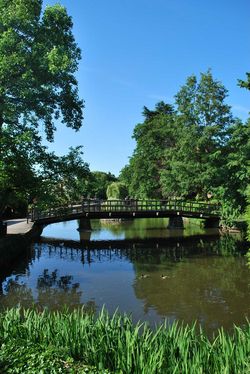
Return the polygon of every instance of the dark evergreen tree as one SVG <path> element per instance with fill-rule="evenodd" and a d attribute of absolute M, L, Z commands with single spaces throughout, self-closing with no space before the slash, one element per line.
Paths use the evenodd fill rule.
<path fill-rule="evenodd" d="M 175 116 L 174 110 L 171 105 L 161 102 L 156 104 L 154 112 L 145 107 L 144 106 L 143 113 L 145 118 L 144 122 L 137 125 L 134 130 L 133 137 L 137 143 L 136 148 L 128 164 L 121 172 L 120 179 L 125 182 L 128 187 L 130 196 L 141 198 L 161 198 L 162 194 L 160 182 L 160 174 L 163 167 L 164 153 L 167 148 L 172 147 L 175 143 L 175 133 L 176 135 L 174 118 Z"/>

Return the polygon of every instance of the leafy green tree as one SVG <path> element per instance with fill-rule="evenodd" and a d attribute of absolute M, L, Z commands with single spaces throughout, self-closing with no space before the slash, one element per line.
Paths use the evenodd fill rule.
<path fill-rule="evenodd" d="M 228 130 L 234 123 L 230 107 L 225 102 L 227 95 L 227 91 L 222 84 L 214 79 L 210 71 L 206 73 L 202 74 L 199 81 L 195 76 L 189 77 L 186 83 L 176 95 L 176 106 L 177 112 L 176 119 L 179 131 L 175 147 L 167 148 L 165 154 L 165 164 L 161 174 L 161 182 L 164 195 L 168 195 L 174 192 L 178 196 L 193 198 L 197 197 L 201 199 L 206 199 L 208 191 L 220 185 L 221 179 L 219 170 L 225 162 L 222 150 L 227 140 L 228 134 Z"/>
<path fill-rule="evenodd" d="M 114 199 L 115 200 L 124 199 L 128 196 L 128 192 L 127 188 L 125 184 L 121 182 L 112 182 L 112 183 L 108 185 L 106 194 L 108 199 L 110 200 Z"/>
<path fill-rule="evenodd" d="M 163 167 L 164 152 L 166 148 L 172 147 L 175 143 L 176 139 L 176 128 L 174 120 L 175 114 L 172 106 L 163 102 L 159 102 L 155 107 L 154 112 L 145 107 L 144 106 L 143 113 L 145 120 L 144 122 L 137 125 L 134 130 L 133 137 L 136 141 L 136 147 L 128 165 L 123 168 L 119 179 L 127 185 L 131 196 L 141 198 L 158 198 L 162 197 L 162 194 L 160 182 L 160 173 Z"/>
<path fill-rule="evenodd" d="M 37 191 L 36 199 L 38 205 L 57 205 L 69 203 L 80 200 L 86 191 L 86 186 L 91 176 L 88 164 L 83 161 L 83 156 L 82 146 L 77 146 L 79 147 L 69 149 L 69 153 L 60 157 L 55 155 L 54 153 L 46 154 L 42 165 L 43 167 L 40 171 L 42 182 L 42 190 Z"/>
<path fill-rule="evenodd" d="M 136 148 L 128 164 L 121 171 L 120 180 L 126 183 L 130 195 L 143 198 L 181 197 L 189 199 L 207 200 L 212 194 L 212 199 L 222 202 L 222 216 L 224 224 L 231 225 L 245 208 L 246 202 L 245 190 L 249 181 L 249 162 L 250 156 L 249 137 L 249 120 L 245 125 L 238 119 L 233 117 L 230 106 L 226 103 L 227 91 L 221 82 L 214 79 L 210 70 L 198 78 L 194 76 L 188 78 L 185 85 L 181 88 L 175 97 L 175 108 L 163 103 L 157 104 L 154 112 L 145 107 L 143 113 L 145 121 L 135 127 L 133 136 L 136 141 Z"/>
<path fill-rule="evenodd" d="M 247 236 L 249 242 L 250 240 L 250 185 L 248 185 L 247 190 L 247 194 L 246 192 L 247 198 L 247 205 L 245 214 L 245 218 L 247 222 L 248 227 Z M 240 86 L 248 89 L 249 91 L 250 89 L 250 72 L 246 73 L 247 77 L 246 81 L 240 80 L 239 81 Z M 247 158 L 246 167 L 249 174 L 250 172 L 250 157 Z M 248 264 L 250 268 L 250 248 L 247 255 L 248 260 Z M 248 137 L 248 154 L 249 156 L 250 142 L 250 137 Z M 248 128 L 250 125 L 250 118 L 248 121 Z"/>
<path fill-rule="evenodd" d="M 246 190 L 249 182 L 250 176 L 249 159 L 250 161 L 250 119 L 248 119 L 244 125 L 240 120 L 235 121 L 235 123 L 229 130 L 227 143 L 223 150 L 226 158 L 226 162 L 220 170 L 222 178 L 221 184 L 224 189 L 224 200 L 226 199 L 231 202 L 232 207 L 242 209 L 244 209 L 246 204 Z"/>
<path fill-rule="evenodd" d="M 77 91 L 77 82 L 74 75 L 77 69 L 80 51 L 75 42 L 72 32 L 72 20 L 67 14 L 66 9 L 59 5 L 46 7 L 42 14 L 42 0 L 0 0 L 0 97 L 0 132 L 4 126 L 17 126 L 21 123 L 30 124 L 37 127 L 39 123 L 44 125 L 45 131 L 49 140 L 52 140 L 55 129 L 55 119 L 61 118 L 62 122 L 76 130 L 80 128 L 83 118 L 82 114 L 83 102 L 79 99 Z"/>
<path fill-rule="evenodd" d="M 91 174 L 86 186 L 85 195 L 85 197 L 95 197 L 101 199 L 106 199 L 106 194 L 107 188 L 112 182 L 116 182 L 118 180 L 117 179 L 113 174 L 100 171 L 93 171 L 95 172 L 91 172 Z"/>
<path fill-rule="evenodd" d="M 38 174 L 35 166 L 41 161 L 41 157 L 45 150 L 45 148 L 41 146 L 40 139 L 36 131 L 25 129 L 20 133 L 11 127 L 4 127 L 2 132 L 1 147 L 2 156 L 0 160 L 0 217 L 6 205 L 9 205 L 13 208 L 25 207 L 30 196 L 36 195 L 37 186 L 40 186 L 42 181 Z"/>
<path fill-rule="evenodd" d="M 13 196 L 23 199 L 28 193 L 33 194 L 33 189 L 41 185 L 41 179 L 38 171 L 43 169 L 42 163 L 47 156 L 37 129 L 42 128 L 45 132 L 48 140 L 52 141 L 54 132 L 56 130 L 55 121 L 59 119 L 69 127 L 78 130 L 82 123 L 83 100 L 79 99 L 77 83 L 75 75 L 80 57 L 80 51 L 75 42 L 72 32 L 72 20 L 67 14 L 65 8 L 59 5 L 49 6 L 42 13 L 42 0 L 0 0 L 0 205 L 3 209 L 10 196 L 13 201 Z"/>
<path fill-rule="evenodd" d="M 250 243 L 250 186 L 249 184 L 246 192 L 247 196 L 247 205 L 245 213 L 245 219 L 247 223 L 247 239 Z M 247 260 L 249 268 L 250 268 L 250 249 L 249 247 L 247 254 Z"/>

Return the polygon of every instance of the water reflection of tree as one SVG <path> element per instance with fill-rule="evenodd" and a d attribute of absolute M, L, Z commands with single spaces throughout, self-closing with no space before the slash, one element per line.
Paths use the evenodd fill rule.
<path fill-rule="evenodd" d="M 244 244 L 236 237 L 229 235 L 224 235 L 214 240 L 209 240 L 201 238 L 198 240 L 187 240 L 177 241 L 167 245 L 159 245 L 156 247 L 151 246 L 146 249 L 144 248 L 137 248 L 136 251 L 132 251 L 128 256 L 133 263 L 137 273 L 141 272 L 154 271 L 154 269 L 158 270 L 160 265 L 163 269 L 165 267 L 171 267 L 179 262 L 184 261 L 188 258 L 193 257 L 220 256 L 224 257 L 241 255 L 244 250 Z"/>
<path fill-rule="evenodd" d="M 61 276 L 58 275 L 58 270 L 55 270 L 50 273 L 48 269 L 44 269 L 43 274 L 40 275 L 37 280 L 37 292 L 38 290 L 37 303 L 38 305 L 44 307 L 48 307 L 51 309 L 58 309 L 64 305 L 67 305 L 68 308 L 75 308 L 79 306 L 81 302 L 82 291 L 79 290 L 79 283 L 73 283 L 73 276 L 69 275 Z"/>
<path fill-rule="evenodd" d="M 187 263 L 183 262 L 179 263 L 177 267 L 164 271 L 167 278 L 163 280 L 161 276 L 162 271 L 156 271 L 149 273 L 149 277 L 145 279 L 140 279 L 139 277 L 135 280 L 134 287 L 136 297 L 142 300 L 146 308 L 152 307 L 162 316 L 171 316 L 189 322 L 195 319 L 211 327 L 215 324 L 222 325 L 232 321 L 241 323 L 245 316 L 249 313 L 250 295 L 246 280 L 249 275 L 240 260 L 235 262 L 232 258 L 220 258 L 212 257 L 210 258 L 199 258 Z"/>
<path fill-rule="evenodd" d="M 36 258 L 36 253 L 33 247 L 33 246 L 28 245 L 30 246 L 24 247 L 21 246 L 21 250 L 20 254 L 15 258 L 13 260 L 13 253 L 9 253 L 5 249 L 4 254 L 4 256 L 1 256 L 0 261 L 0 297 L 3 293 L 3 284 L 6 278 L 10 276 L 11 274 L 16 273 L 25 273 L 29 264 L 31 264 Z M 20 248 L 16 247 L 17 243 L 14 242 L 12 247 L 13 251 L 20 251 Z"/>
<path fill-rule="evenodd" d="M 21 306 L 25 308 L 27 308 L 33 305 L 34 304 L 34 300 L 32 292 L 33 291 L 24 284 L 20 284 L 18 281 L 18 276 L 16 276 L 16 277 L 12 279 L 12 278 L 7 281 L 7 283 L 4 288 L 4 293 L 5 295 L 1 297 L 1 307 L 4 308 L 8 308 L 12 307 Z"/>
<path fill-rule="evenodd" d="M 131 219 L 113 220 L 108 219 L 102 220 L 94 220 L 92 224 L 92 229 L 100 231 L 104 229 L 107 230 L 116 238 L 120 237 L 121 235 L 125 237 L 125 239 L 141 238 L 142 239 L 152 236 L 152 231 L 159 234 L 157 236 L 166 237 L 166 230 L 168 222 L 168 218 L 155 218 L 137 219 L 129 218 Z"/>
<path fill-rule="evenodd" d="M 58 269 L 51 272 L 47 269 L 44 269 L 43 273 L 38 277 L 36 290 L 37 294 L 36 298 L 33 294 L 32 289 L 25 284 L 20 284 L 19 281 L 18 276 L 8 281 L 4 289 L 6 297 L 2 296 L 2 307 L 11 307 L 20 305 L 25 308 L 30 307 L 35 307 L 42 310 L 42 309 L 47 308 L 50 310 L 59 310 L 65 308 L 65 307 L 70 310 L 83 306 L 81 301 L 82 291 L 81 292 L 79 283 L 74 283 L 72 275 L 58 276 Z M 95 311 L 96 307 L 94 301 L 89 301 L 84 306 L 87 311 Z"/>
<path fill-rule="evenodd" d="M 131 221 L 127 221 L 111 220 L 106 219 L 104 220 L 93 220 L 91 223 L 92 228 L 95 232 L 99 232 L 101 233 L 103 229 L 107 230 L 115 237 L 113 238 L 118 238 L 125 233 L 125 225 L 128 224 L 128 228 L 131 223 Z"/>
<path fill-rule="evenodd" d="M 103 229 L 107 230 L 116 238 L 122 235 L 126 239 L 133 239 L 137 238 L 144 239 L 152 237 L 152 236 L 164 238 L 168 237 L 196 235 L 200 234 L 204 234 L 204 229 L 196 225 L 189 224 L 184 231 L 175 230 L 171 232 L 167 230 L 168 218 L 155 218 L 135 219 L 131 218 L 126 220 L 94 220 L 92 222 L 92 228 L 97 231 L 101 231 Z"/>
<path fill-rule="evenodd" d="M 174 261 L 166 256 L 137 259 L 134 264 L 137 275 L 134 285 L 134 290 L 137 298 L 143 300 L 145 313 L 150 308 L 156 309 L 160 315 L 171 317 L 188 322 L 196 319 L 204 325 L 208 331 L 223 325 L 227 328 L 231 327 L 233 323 L 244 324 L 245 317 L 249 317 L 250 294 L 249 286 L 246 280 L 249 276 L 244 256 L 239 257 L 236 262 L 235 255 L 240 254 L 239 243 L 232 237 L 226 236 L 215 242 L 199 241 L 195 250 L 187 255 Z M 146 279 L 139 276 L 143 273 L 149 275 Z M 166 278 L 162 279 L 162 273 Z"/>

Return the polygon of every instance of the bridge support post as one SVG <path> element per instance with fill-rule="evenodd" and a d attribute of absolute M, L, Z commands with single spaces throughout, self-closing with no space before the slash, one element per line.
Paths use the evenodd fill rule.
<path fill-rule="evenodd" d="M 80 243 L 86 244 L 86 243 L 90 242 L 91 238 L 91 231 L 89 230 L 81 230 L 80 232 L 79 230 Z"/>
<path fill-rule="evenodd" d="M 180 216 L 171 216 L 173 217 L 169 217 L 169 223 L 167 227 L 169 229 L 184 229 L 183 218 Z"/>
<path fill-rule="evenodd" d="M 85 218 L 81 218 L 79 221 L 79 224 L 78 231 L 82 231 L 86 230 L 90 231 L 92 228 L 91 229 L 91 224 L 90 219 Z"/>
<path fill-rule="evenodd" d="M 209 218 L 205 220 L 205 222 L 204 227 L 207 228 L 219 228 L 219 218 Z"/>

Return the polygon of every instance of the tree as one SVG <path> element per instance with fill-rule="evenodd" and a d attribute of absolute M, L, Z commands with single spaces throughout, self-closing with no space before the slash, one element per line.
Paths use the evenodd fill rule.
<path fill-rule="evenodd" d="M 250 185 L 248 185 L 246 193 L 247 200 L 247 204 L 245 214 L 245 218 L 247 225 L 247 239 L 250 243 Z M 248 265 L 249 269 L 250 267 L 250 249 L 249 247 L 247 254 L 246 253 Z"/>
<path fill-rule="evenodd" d="M 112 182 L 116 182 L 118 180 L 117 179 L 113 174 L 99 171 L 95 171 L 93 172 L 92 172 L 88 181 L 88 185 L 86 187 L 85 197 L 95 197 L 101 199 L 106 199 L 106 194 L 107 188 Z"/>
<path fill-rule="evenodd" d="M 228 133 L 228 129 L 234 124 L 234 120 L 232 116 L 230 106 L 225 103 L 227 95 L 227 91 L 223 85 L 218 81 L 214 80 L 210 71 L 201 75 L 199 82 L 195 76 L 189 77 L 186 83 L 176 95 L 176 107 L 177 111 L 176 120 L 179 124 L 177 128 L 179 129 L 178 140 L 175 146 L 167 149 L 165 155 L 165 166 L 161 174 L 161 182 L 164 196 L 174 192 L 178 196 L 193 198 L 198 197 L 204 199 L 212 189 L 219 186 L 221 182 L 220 169 L 225 162 L 222 150 L 227 141 Z"/>
<path fill-rule="evenodd" d="M 108 185 L 106 194 L 108 199 L 111 200 L 115 200 L 124 199 L 127 197 L 128 193 L 128 191 L 125 184 L 121 182 L 112 182 L 112 183 Z"/>
<path fill-rule="evenodd" d="M 29 129 L 18 131 L 14 128 L 5 126 L 2 131 L 1 148 L 2 156 L 0 160 L 0 217 L 6 205 L 9 205 L 13 208 L 26 207 L 29 196 L 36 195 L 37 186 L 40 186 L 42 181 L 37 172 L 36 167 L 41 160 L 45 151 L 45 147 L 42 147 L 39 136 L 36 131 Z"/>
<path fill-rule="evenodd" d="M 248 228 L 247 231 L 247 238 L 250 242 L 250 185 L 248 185 L 246 194 L 247 196 L 247 205 L 245 214 L 245 218 L 247 223 Z M 246 73 L 247 77 L 247 79 L 246 81 L 240 80 L 239 81 L 240 86 L 248 89 L 249 91 L 250 89 L 250 73 Z M 249 174 L 250 164 L 249 166 L 250 161 L 250 157 L 247 158 L 246 167 Z M 248 260 L 248 264 L 250 268 L 250 248 L 247 255 Z M 250 137 L 248 137 L 248 154 L 249 156 L 250 148 Z M 248 127 L 250 127 L 250 118 L 248 121 Z"/>
<path fill-rule="evenodd" d="M 83 155 L 82 146 L 74 147 L 70 147 L 68 154 L 60 157 L 55 155 L 54 153 L 46 154 L 42 164 L 41 165 L 42 167 L 39 172 L 42 183 L 43 190 L 37 191 L 37 199 L 39 205 L 59 205 L 81 200 L 86 191 L 86 186 L 91 178 L 91 174 L 87 163 L 83 161 L 82 155 Z"/>
<path fill-rule="evenodd" d="M 127 185 L 131 196 L 141 198 L 158 198 L 162 197 L 160 181 L 160 175 L 163 165 L 164 152 L 167 147 L 172 147 L 175 142 L 175 137 L 176 131 L 174 119 L 175 115 L 174 110 L 172 106 L 163 102 L 159 102 L 155 107 L 154 111 L 150 110 L 145 106 L 143 110 L 143 114 L 145 118 L 144 122 L 137 125 L 134 130 L 133 137 L 136 141 L 136 147 L 128 165 L 123 168 L 119 179 Z"/>
<path fill-rule="evenodd" d="M 250 90 L 250 74 L 248 71 L 246 74 L 247 76 L 245 81 L 241 80 L 238 81 L 240 86 L 244 88 L 248 88 L 246 89 Z"/>
<path fill-rule="evenodd" d="M 43 124 L 48 139 L 52 141 L 55 128 L 55 119 L 61 118 L 62 122 L 76 130 L 80 128 L 82 121 L 83 102 L 79 99 L 77 91 L 77 82 L 74 76 L 80 57 L 80 51 L 75 42 L 72 32 L 72 20 L 67 14 L 66 9 L 59 5 L 46 8 L 42 15 L 42 0 L 0 0 L 0 97 L 0 134 L 3 126 L 11 126 L 18 127 L 21 123 L 37 127 L 39 123 Z"/>
<path fill-rule="evenodd" d="M 31 190 L 34 182 L 39 186 L 37 169 L 42 168 L 40 161 L 44 161 L 46 150 L 42 145 L 41 138 L 38 134 L 38 128 L 43 128 L 49 141 L 53 141 L 53 134 L 56 129 L 55 122 L 60 118 L 61 122 L 76 130 L 81 127 L 83 116 L 83 101 L 79 99 L 76 79 L 74 75 L 77 69 L 80 56 L 80 51 L 75 42 L 72 32 L 72 21 L 64 7 L 58 5 L 47 7 L 42 14 L 42 0 L 0 0 L 0 190 L 0 206 L 4 206 L 9 196 L 15 191 L 24 195 Z"/>
<path fill-rule="evenodd" d="M 143 114 L 146 120 L 135 127 L 133 136 L 137 143 L 135 150 L 128 164 L 121 172 L 120 179 L 128 185 L 130 194 L 137 197 L 145 198 L 167 198 L 172 196 L 177 197 L 206 199 L 208 193 L 219 187 L 223 181 L 220 170 L 226 163 L 226 155 L 224 148 L 228 140 L 229 130 L 235 122 L 231 112 L 230 106 L 226 104 L 227 90 L 220 82 L 214 79 L 210 71 L 202 74 L 199 80 L 194 76 L 189 77 L 184 85 L 175 96 L 175 107 L 171 106 L 162 102 L 158 103 L 154 111 L 144 107 Z"/>
<path fill-rule="evenodd" d="M 248 119 L 244 125 L 240 120 L 235 121 L 235 124 L 228 130 L 228 140 L 224 150 L 226 162 L 222 169 L 221 168 L 222 184 L 224 187 L 227 198 L 231 203 L 234 208 L 240 207 L 242 211 L 245 207 L 246 203 L 246 192 L 250 177 L 250 170 L 249 166 L 250 154 L 250 119 Z"/>

